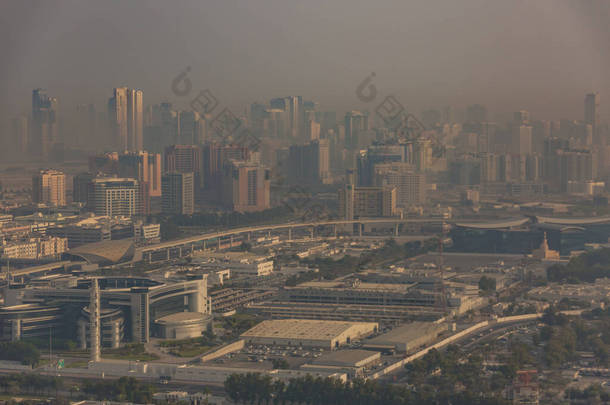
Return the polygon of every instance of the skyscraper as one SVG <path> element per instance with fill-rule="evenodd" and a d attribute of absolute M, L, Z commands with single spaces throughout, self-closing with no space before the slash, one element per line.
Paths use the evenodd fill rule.
<path fill-rule="evenodd" d="M 345 118 L 345 144 L 346 148 L 351 149 L 358 149 L 359 145 L 359 138 L 361 133 L 369 129 L 368 114 L 357 111 L 351 111 L 346 113 Z"/>
<path fill-rule="evenodd" d="M 525 125 L 516 125 L 512 127 L 512 153 L 520 155 L 527 155 L 532 153 L 532 127 Z"/>
<path fill-rule="evenodd" d="M 600 140 L 599 136 L 600 124 L 599 108 L 600 100 L 598 93 L 590 93 L 585 96 L 584 105 L 584 119 L 585 123 L 592 126 L 593 134 L 593 138 L 595 143 L 599 144 Z"/>
<path fill-rule="evenodd" d="M 57 112 L 58 104 L 56 98 L 47 96 L 45 90 L 39 88 L 33 90 L 32 97 L 32 128 L 29 146 L 30 152 L 32 156 L 47 160 L 54 144 L 58 142 L 58 135 Z"/>
<path fill-rule="evenodd" d="M 288 175 L 292 183 L 297 184 L 313 184 L 324 183 L 329 180 L 329 144 L 327 139 L 313 141 L 304 145 L 291 145 L 289 149 L 289 154 L 287 162 L 288 171 Z"/>
<path fill-rule="evenodd" d="M 270 173 L 269 169 L 255 162 L 250 162 L 231 160 L 224 165 L 223 170 L 223 195 L 224 205 L 229 209 L 240 212 L 248 212 L 264 210 L 270 208 Z"/>
<path fill-rule="evenodd" d="M 174 214 L 191 215 L 194 211 L 194 176 L 192 172 L 186 173 L 181 173 L 173 172 L 164 174 L 162 178 L 162 212 L 165 214 Z"/>
<path fill-rule="evenodd" d="M 143 94 L 141 90 L 136 90 L 125 87 L 121 87 L 113 89 L 113 95 L 109 100 L 108 104 L 110 127 L 112 134 L 112 141 L 115 146 L 123 151 L 138 151 L 143 149 Z"/>
<path fill-rule="evenodd" d="M 272 109 L 280 109 L 284 111 L 288 114 L 288 124 L 289 136 L 294 139 L 300 138 L 303 128 L 304 117 L 303 112 L 303 101 L 301 96 L 289 96 L 287 97 L 271 99 L 270 105 Z"/>
<path fill-rule="evenodd" d="M 35 203 L 42 203 L 57 206 L 66 206 L 65 175 L 63 172 L 52 170 L 41 170 L 38 174 L 33 176 L 32 183 L 32 201 Z"/>

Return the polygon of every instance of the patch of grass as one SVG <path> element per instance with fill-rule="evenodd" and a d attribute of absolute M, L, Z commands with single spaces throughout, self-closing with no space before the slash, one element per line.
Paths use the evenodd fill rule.
<path fill-rule="evenodd" d="M 187 347 L 181 347 L 170 351 L 169 353 L 175 356 L 180 357 L 188 358 L 198 356 L 203 354 L 209 351 L 213 347 L 209 346 L 191 346 Z"/>
<path fill-rule="evenodd" d="M 162 347 L 168 348 L 171 355 L 182 357 L 194 357 L 202 354 L 208 351 L 213 347 L 216 346 L 216 338 L 211 332 L 205 332 L 202 336 L 198 337 L 176 340 L 165 340 L 158 343 Z"/>
<path fill-rule="evenodd" d="M 102 358 L 113 359 L 123 360 L 136 361 L 152 361 L 160 359 L 157 355 L 150 353 L 145 352 L 138 354 L 131 354 L 125 355 L 113 353 L 107 354 L 108 353 L 103 354 Z"/>
<path fill-rule="evenodd" d="M 150 361 L 160 359 L 157 355 L 150 353 L 146 352 L 143 344 L 139 343 L 132 343 L 120 348 L 114 349 L 107 349 L 103 351 L 103 357 L 112 359 L 129 360 Z"/>
<path fill-rule="evenodd" d="M 69 363 L 64 367 L 69 368 L 83 368 L 88 366 L 88 361 L 76 361 L 74 362 Z"/>

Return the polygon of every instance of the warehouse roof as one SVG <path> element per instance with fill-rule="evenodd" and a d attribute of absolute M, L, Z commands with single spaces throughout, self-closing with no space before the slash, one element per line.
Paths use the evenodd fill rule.
<path fill-rule="evenodd" d="M 339 351 L 328 352 L 313 361 L 313 364 L 320 365 L 346 367 L 360 367 L 380 358 L 380 352 L 378 352 L 367 350 L 337 350 Z"/>
<path fill-rule="evenodd" d="M 370 346 L 381 345 L 379 346 L 388 345 L 403 344 L 406 342 L 412 341 L 428 334 L 438 333 L 440 329 L 446 328 L 443 325 L 431 322 L 415 322 L 397 327 L 386 333 L 368 340 L 365 345 Z"/>
<path fill-rule="evenodd" d="M 262 322 L 245 332 L 240 336 L 245 337 L 253 337 L 304 340 L 324 340 L 333 339 L 355 327 L 360 327 L 367 326 L 373 329 L 377 327 L 377 323 L 361 322 L 328 321 L 318 320 L 291 319 L 285 319 L 281 320 L 270 320 Z"/>

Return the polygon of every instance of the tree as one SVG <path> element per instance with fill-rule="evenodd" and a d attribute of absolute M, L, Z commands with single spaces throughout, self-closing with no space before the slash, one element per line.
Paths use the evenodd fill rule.
<path fill-rule="evenodd" d="M 479 285 L 479 289 L 486 293 L 488 293 L 492 292 L 496 290 L 496 282 L 495 278 L 489 277 L 488 277 L 484 275 L 480 279 L 478 285 Z"/>

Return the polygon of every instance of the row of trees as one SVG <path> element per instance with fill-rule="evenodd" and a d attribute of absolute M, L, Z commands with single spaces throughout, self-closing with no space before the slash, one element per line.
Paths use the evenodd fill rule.
<path fill-rule="evenodd" d="M 315 378 L 309 375 L 292 379 L 287 383 L 280 380 L 274 380 L 269 376 L 256 373 L 236 374 L 229 376 L 225 382 L 225 390 L 232 401 L 243 404 L 271 404 L 278 405 L 282 404 L 343 405 L 426 405 L 431 404 L 474 405 L 501 405 L 507 403 L 500 398 L 476 394 L 467 391 L 443 393 L 435 389 L 414 390 L 404 386 L 385 384 L 370 380 L 356 379 L 350 382 L 346 382 L 333 378 Z"/>
<path fill-rule="evenodd" d="M 0 387 L 4 393 L 13 396 L 20 394 L 43 395 L 54 394 L 63 387 L 63 382 L 61 378 L 57 377 L 32 374 L 7 374 L 5 375 L 0 375 Z"/>
<path fill-rule="evenodd" d="M 122 377 L 117 380 L 108 380 L 96 381 L 86 380 L 83 386 L 82 392 L 89 396 L 99 400 L 125 401 L 137 403 L 151 403 L 156 389 L 153 385 L 139 382 L 134 377 Z"/>
<path fill-rule="evenodd" d="M 602 367 L 608 367 L 610 363 L 610 319 L 607 313 L 601 310 L 587 314 L 582 318 L 571 319 L 559 313 L 553 308 L 549 308 L 545 313 L 542 319 L 546 325 L 541 329 L 538 340 L 544 343 L 544 359 L 549 366 L 556 367 L 574 358 L 576 351 L 590 351 L 594 353 L 596 362 Z"/>
<path fill-rule="evenodd" d="M 17 341 L 15 342 L 0 342 L 0 360 L 18 361 L 27 365 L 36 366 L 40 360 L 40 351 L 31 343 L 23 341 Z"/>

